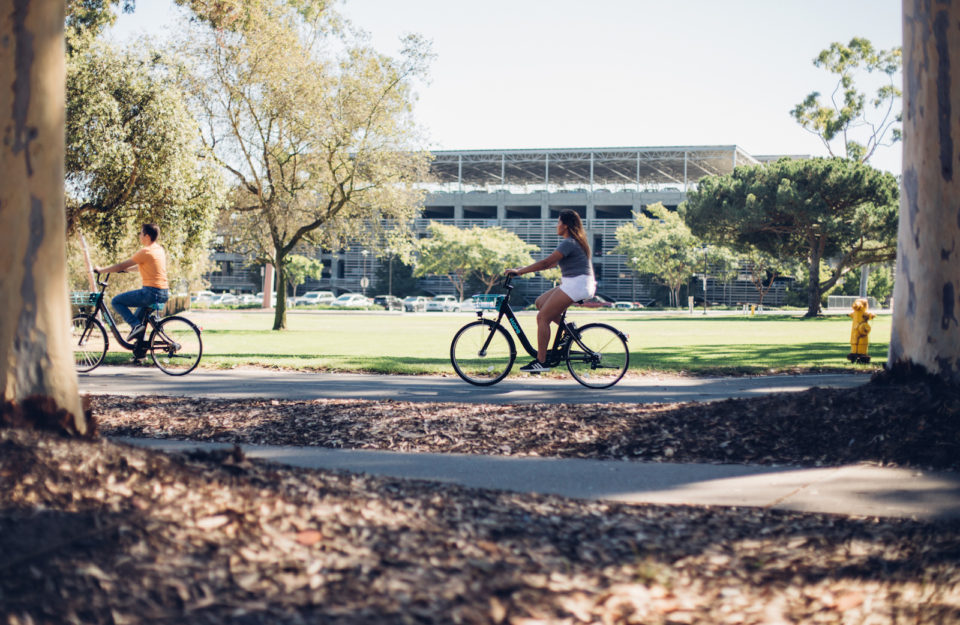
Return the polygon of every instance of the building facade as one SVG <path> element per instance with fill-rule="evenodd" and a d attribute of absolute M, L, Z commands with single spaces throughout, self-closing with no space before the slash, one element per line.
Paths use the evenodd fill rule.
<path fill-rule="evenodd" d="M 609 253 L 618 245 L 614 233 L 646 206 L 659 202 L 674 210 L 703 176 L 728 174 L 738 165 L 757 164 L 775 157 L 752 156 L 737 146 L 650 147 L 532 150 L 435 151 L 429 179 L 422 183 L 427 192 L 420 218 L 415 220 L 414 229 L 422 237 L 431 221 L 467 228 L 499 226 L 518 235 L 523 241 L 538 246 L 545 256 L 557 246 L 556 221 L 560 211 L 568 208 L 579 212 L 591 243 L 599 294 L 611 299 L 648 302 L 659 292 L 655 284 L 629 270 L 627 258 Z M 323 278 L 309 281 L 298 290 L 316 289 L 373 294 L 370 289 L 381 261 L 366 249 L 353 248 L 336 252 L 315 251 L 324 264 Z M 218 270 L 206 277 L 215 291 L 254 292 L 262 288 L 262 270 L 250 267 L 241 256 L 215 251 L 214 257 Z M 720 283 L 708 277 L 706 284 L 706 300 L 733 304 L 757 301 L 758 293 L 746 279 Z M 453 284 L 444 276 L 429 276 L 420 280 L 421 289 L 430 294 L 454 293 Z M 551 285 L 538 277 L 520 282 L 517 294 L 531 298 Z M 780 283 L 766 297 L 764 301 L 775 306 L 782 300 L 785 286 Z"/>

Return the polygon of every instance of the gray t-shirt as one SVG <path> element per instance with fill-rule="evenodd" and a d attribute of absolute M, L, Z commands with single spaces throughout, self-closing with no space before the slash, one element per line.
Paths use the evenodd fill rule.
<path fill-rule="evenodd" d="M 563 277 L 572 277 L 584 275 L 588 275 L 593 276 L 593 270 L 591 261 L 578 242 L 572 238 L 564 238 L 556 248 L 564 257 L 559 261 L 559 266 Z"/>

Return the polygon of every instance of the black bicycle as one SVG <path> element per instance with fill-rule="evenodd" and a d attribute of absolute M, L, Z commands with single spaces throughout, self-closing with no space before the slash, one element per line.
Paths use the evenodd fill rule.
<path fill-rule="evenodd" d="M 517 353 L 514 341 L 501 322 L 505 316 L 526 352 L 532 357 L 537 357 L 537 350 L 530 344 L 509 304 L 512 288 L 512 276 L 506 276 L 501 284 L 506 294 L 473 296 L 473 300 L 477 310 L 478 319 L 462 327 L 453 338 L 450 350 L 451 362 L 458 375 L 465 381 L 475 385 L 486 386 L 495 384 L 507 376 L 516 358 Z M 629 364 L 628 336 L 610 325 L 593 322 L 578 328 L 574 323 L 567 323 L 564 312 L 552 346 L 547 355 L 547 364 L 553 368 L 565 362 L 572 376 L 581 384 L 590 388 L 601 389 L 613 386 L 626 374 Z M 484 311 L 498 311 L 497 320 L 484 318 Z"/>
<path fill-rule="evenodd" d="M 186 375 L 198 365 L 202 355 L 202 342 L 200 329 L 186 318 L 178 316 L 158 317 L 164 304 L 156 304 L 146 311 L 142 320 L 147 326 L 131 343 L 124 339 L 103 299 L 110 274 L 105 274 L 102 281 L 98 273 L 97 283 L 101 289 L 96 292 L 72 292 L 71 303 L 81 308 L 81 312 L 73 317 L 71 328 L 75 367 L 78 372 L 89 372 L 103 363 L 109 348 L 109 338 L 102 322 L 97 317 L 101 314 L 119 345 L 133 352 L 134 361 L 140 361 L 149 353 L 152 360 L 162 372 L 175 376 Z"/>

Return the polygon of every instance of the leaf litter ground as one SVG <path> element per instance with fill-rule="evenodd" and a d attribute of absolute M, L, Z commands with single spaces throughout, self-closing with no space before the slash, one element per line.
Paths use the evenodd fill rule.
<path fill-rule="evenodd" d="M 755 623 L 960 623 L 960 523 L 847 517 L 750 509 L 610 504 L 283 467 L 246 460 L 239 451 L 170 456 L 102 441 L 84 442 L 10 429 L 0 431 L 0 610 L 8 625 L 34 623 Z M 854 462 L 957 469 L 958 396 L 933 387 L 870 385 L 855 391 L 816 390 L 759 399 L 687 405 L 493 406 L 347 401 L 289 402 L 97 397 L 92 404 L 104 434 L 260 443 L 600 458 L 821 465 Z"/>

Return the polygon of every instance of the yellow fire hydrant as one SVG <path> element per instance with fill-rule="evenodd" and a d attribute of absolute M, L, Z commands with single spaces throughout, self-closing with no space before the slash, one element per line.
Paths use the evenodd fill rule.
<path fill-rule="evenodd" d="M 851 351 L 847 356 L 848 360 L 854 363 L 870 363 L 870 358 L 868 351 L 869 341 L 868 336 L 871 330 L 870 322 L 876 315 L 867 311 L 868 303 L 867 299 L 859 298 L 852 304 L 853 312 L 848 314 L 852 319 L 852 327 L 850 341 Z"/>

